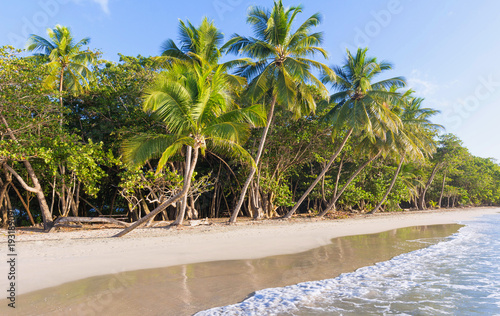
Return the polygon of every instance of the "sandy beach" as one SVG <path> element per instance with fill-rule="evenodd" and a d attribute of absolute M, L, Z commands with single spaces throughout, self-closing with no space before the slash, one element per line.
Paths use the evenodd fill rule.
<path fill-rule="evenodd" d="M 500 208 L 470 208 L 468 209 L 410 212 L 361 216 L 349 219 L 316 221 L 304 219 L 287 222 L 277 221 L 265 221 L 254 224 L 200 226 L 178 230 L 160 228 L 148 229 L 138 229 L 122 238 L 110 238 L 120 230 L 112 229 L 45 233 L 22 233 L 17 236 L 18 268 L 18 295 L 62 284 L 68 282 L 100 275 L 104 275 L 136 270 L 174 266 L 183 264 L 227 260 L 263 258 L 268 256 L 298 253 L 329 244 L 332 238 L 346 236 L 376 233 L 404 227 L 456 223 L 474 218 L 484 214 L 499 213 Z M 7 275 L 7 266 L 2 263 L 0 274 Z M 2 247 L 6 247 L 7 238 L 5 236 Z"/>

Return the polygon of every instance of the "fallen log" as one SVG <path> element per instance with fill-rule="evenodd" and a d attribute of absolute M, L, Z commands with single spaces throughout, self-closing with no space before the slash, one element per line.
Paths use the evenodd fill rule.
<path fill-rule="evenodd" d="M 124 227 L 128 227 L 132 224 L 117 220 L 113 218 L 99 217 L 60 217 L 54 221 L 54 226 L 63 225 L 63 224 L 72 223 L 92 223 L 111 224 L 118 225 Z"/>

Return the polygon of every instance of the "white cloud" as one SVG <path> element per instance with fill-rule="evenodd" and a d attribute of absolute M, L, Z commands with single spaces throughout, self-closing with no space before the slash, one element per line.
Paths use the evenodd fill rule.
<path fill-rule="evenodd" d="M 424 98 L 428 101 L 432 100 L 436 104 L 440 105 L 442 107 L 446 107 L 451 106 L 452 103 L 457 101 L 450 101 L 456 92 L 457 87 L 460 83 L 459 80 L 455 80 L 448 82 L 436 82 L 435 80 L 429 79 L 427 75 L 422 74 L 419 70 L 412 70 L 411 74 L 407 79 L 407 88 L 414 90 L 416 95 Z"/>
<path fill-rule="evenodd" d="M 109 5 L 109 0 L 70 0 L 73 2 L 79 4 L 90 1 L 99 5 L 104 13 L 109 14 L 110 14 Z"/>
<path fill-rule="evenodd" d="M 439 86 L 435 83 L 425 78 L 424 79 L 419 70 L 413 70 L 410 76 L 407 80 L 407 86 L 411 89 L 415 91 L 419 95 L 425 97 L 429 97 L 433 96 L 436 91 L 438 90 Z"/>
<path fill-rule="evenodd" d="M 100 5 L 102 10 L 107 14 L 110 14 L 109 7 L 109 0 L 93 0 L 91 1 L 95 2 Z"/>

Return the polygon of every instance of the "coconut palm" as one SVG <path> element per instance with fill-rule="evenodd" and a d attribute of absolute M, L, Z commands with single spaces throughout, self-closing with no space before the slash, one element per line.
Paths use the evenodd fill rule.
<path fill-rule="evenodd" d="M 179 32 L 180 48 L 173 39 L 168 39 L 161 45 L 161 54 L 165 60 L 180 60 L 200 63 L 198 64 L 207 63 L 213 65 L 218 63 L 221 53 L 219 48 L 222 44 L 223 38 L 223 34 L 215 27 L 214 23 L 205 18 L 204 18 L 200 26 L 196 28 L 190 21 L 184 22 L 179 20 Z"/>
<path fill-rule="evenodd" d="M 204 69 L 209 71 L 219 65 L 221 66 L 221 75 L 225 76 L 228 84 L 232 85 L 233 91 L 240 91 L 242 86 L 246 84 L 246 79 L 240 76 L 230 74 L 226 71 L 238 65 L 243 65 L 247 63 L 248 59 L 237 59 L 219 64 L 221 53 L 220 46 L 222 45 L 223 35 L 211 20 L 204 18 L 198 27 L 194 26 L 190 21 L 184 22 L 179 20 L 179 45 L 176 44 L 174 40 L 168 39 L 162 44 L 161 51 L 161 56 L 156 58 L 167 70 L 174 64 L 196 65 Z M 187 195 L 185 195 L 179 210 L 183 213 L 187 205 Z"/>
<path fill-rule="evenodd" d="M 331 67 L 337 76 L 325 76 L 322 81 L 329 82 L 337 92 L 330 96 L 330 101 L 334 106 L 324 119 L 331 123 L 333 130 L 344 134 L 340 144 L 320 174 L 305 192 L 295 205 L 283 218 L 288 218 L 292 216 L 330 168 L 333 163 L 342 150 L 351 135 L 364 135 L 375 141 L 377 137 L 384 140 L 388 131 L 395 132 L 401 124 L 400 119 L 390 110 L 390 104 L 397 101 L 400 97 L 399 93 L 389 90 L 392 87 L 405 87 L 405 80 L 401 77 L 396 77 L 373 82 L 377 76 L 392 68 L 391 64 L 387 62 L 378 62 L 376 58 L 366 56 L 367 49 L 358 49 L 354 57 L 347 49 L 347 57 L 344 65 Z"/>
<path fill-rule="evenodd" d="M 222 46 L 224 36 L 214 24 L 205 17 L 197 28 L 189 21 L 179 21 L 179 45 L 176 44 L 174 40 L 168 39 L 161 45 L 161 56 L 159 60 L 171 62 L 184 61 L 201 65 L 213 66 L 218 64 L 222 55 L 220 47 Z M 229 69 L 237 65 L 241 65 L 246 63 L 249 59 L 236 59 L 221 64 Z"/>
<path fill-rule="evenodd" d="M 316 107 L 313 90 L 310 86 L 315 86 L 322 96 L 326 98 L 328 93 L 326 88 L 320 80 L 313 74 L 312 69 L 327 73 L 330 77 L 334 77 L 333 71 L 323 64 L 308 58 L 315 54 L 319 54 L 326 58 L 328 53 L 320 47 L 322 40 L 322 32 L 313 33 L 312 28 L 316 26 L 322 21 L 319 14 L 312 15 L 295 30 L 292 29 L 296 21 L 297 15 L 303 11 L 301 6 L 285 8 L 281 1 L 275 1 L 272 10 L 259 7 L 253 7 L 249 10 L 247 21 L 251 26 L 254 32 L 254 37 L 247 37 L 235 34 L 222 48 L 228 52 L 238 54 L 252 58 L 254 62 L 240 67 L 236 73 L 248 79 L 249 84 L 248 91 L 249 98 L 254 101 L 264 99 L 270 101 L 268 110 L 267 123 L 262 135 L 255 161 L 259 163 L 273 118 L 275 107 L 278 104 L 285 106 L 298 118 L 314 111 Z M 230 219 L 230 222 L 235 222 L 246 195 L 247 190 L 257 169 L 252 168 L 244 185 L 239 199 Z"/>
<path fill-rule="evenodd" d="M 94 53 L 88 50 L 81 49 L 90 42 L 90 38 L 84 38 L 76 43 L 68 27 L 57 25 L 52 29 L 47 29 L 48 39 L 32 34 L 28 40 L 26 46 L 28 51 L 35 52 L 37 55 L 46 57 L 49 74 L 44 81 L 45 86 L 51 88 L 58 88 L 61 108 L 63 107 L 63 91 L 69 91 L 73 93 L 79 93 L 88 87 L 92 74 L 91 67 L 95 62 L 96 57 Z"/>
<path fill-rule="evenodd" d="M 247 151 L 241 146 L 249 136 L 252 125 L 265 125 L 265 112 L 261 106 L 257 105 L 242 109 L 238 108 L 233 101 L 233 94 L 222 66 L 216 66 L 212 69 L 204 69 L 199 65 L 177 63 L 169 70 L 159 75 L 146 94 L 143 107 L 145 111 L 150 111 L 165 124 L 169 134 L 165 135 L 139 135 L 128 140 L 123 145 L 123 159 L 130 167 L 141 167 L 150 159 L 159 159 L 157 172 L 161 170 L 172 156 L 186 147 L 186 166 L 185 179 L 182 190 L 161 204 L 154 210 L 117 235 L 122 236 L 151 219 L 170 205 L 179 201 L 187 194 L 200 151 L 203 155 L 207 147 L 216 152 L 223 152 L 253 164 L 253 160 Z M 173 225 L 181 225 L 184 217 L 182 210 Z"/>
<path fill-rule="evenodd" d="M 423 98 L 411 97 L 411 89 L 396 107 L 394 107 L 394 111 L 398 113 L 403 124 L 396 133 L 390 133 L 387 137 L 387 143 L 392 144 L 396 158 L 399 162 L 393 178 L 390 183 L 385 194 L 376 206 L 368 214 L 372 214 L 378 211 L 385 201 L 392 190 L 405 160 L 411 161 L 425 158 L 431 155 L 436 149 L 436 143 L 433 137 L 436 130 L 443 128 L 441 125 L 433 124 L 430 120 L 431 117 L 440 112 L 429 108 L 422 108 Z"/>

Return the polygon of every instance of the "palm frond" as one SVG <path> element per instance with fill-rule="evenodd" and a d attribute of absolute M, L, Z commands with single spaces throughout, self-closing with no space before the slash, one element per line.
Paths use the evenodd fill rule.
<path fill-rule="evenodd" d="M 160 158 L 163 152 L 173 144 L 178 138 L 172 135 L 155 135 L 139 134 L 141 135 L 136 135 L 124 141 L 121 148 L 123 162 L 131 168 L 141 168 L 148 160 Z"/>
<path fill-rule="evenodd" d="M 237 159 L 250 165 L 254 168 L 258 168 L 257 167 L 254 160 L 250 154 L 239 144 L 229 140 L 215 137 L 211 137 L 208 141 L 210 144 L 211 150 L 223 156 L 227 156 L 232 158 Z"/>

